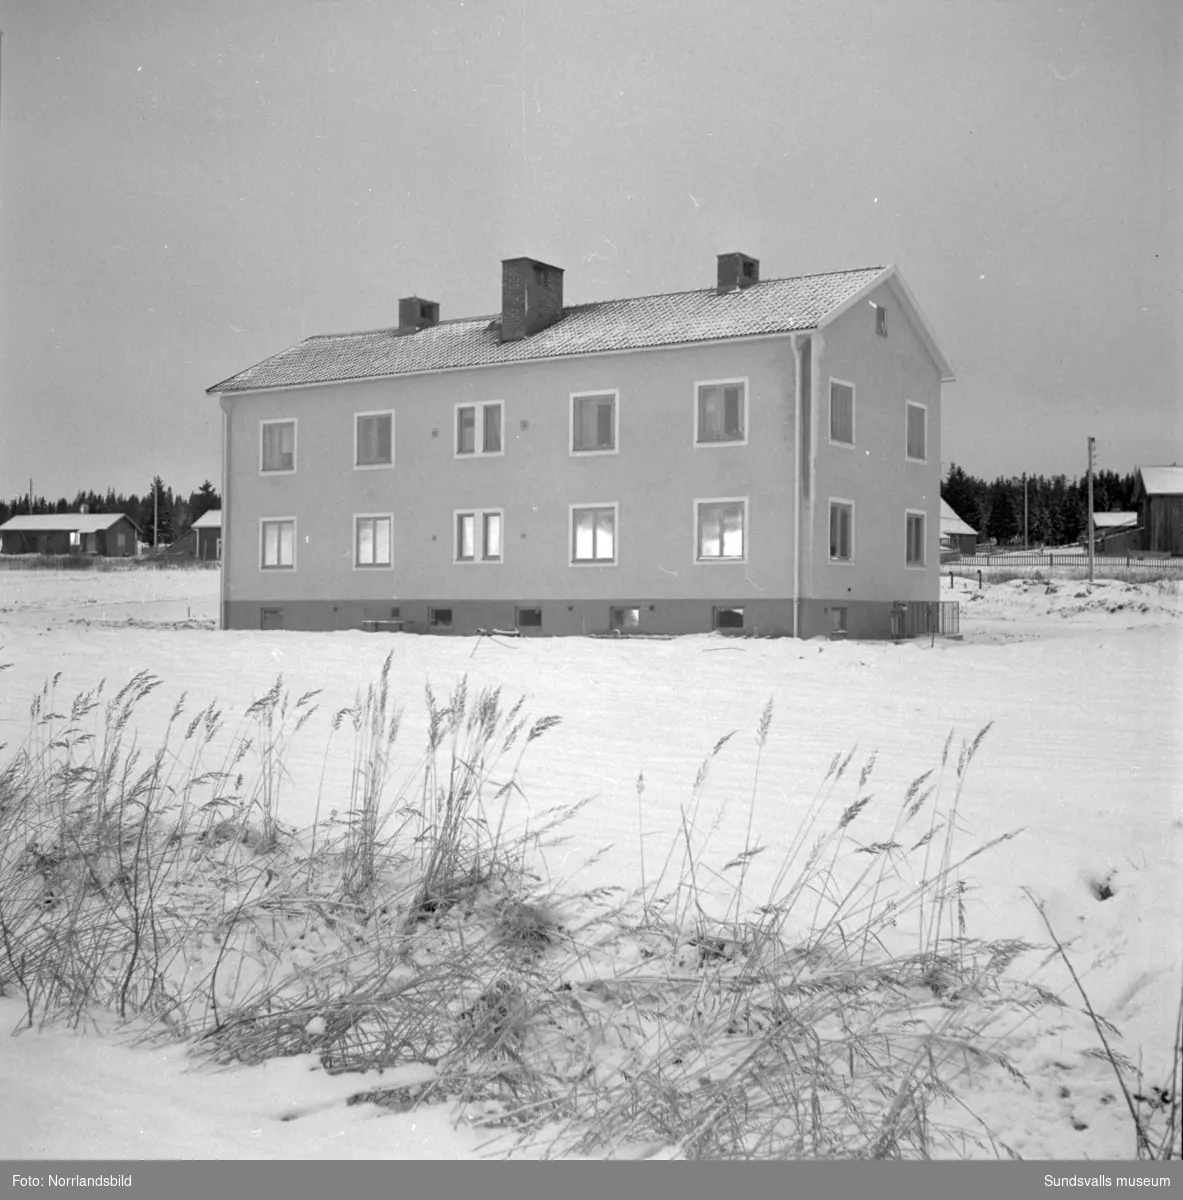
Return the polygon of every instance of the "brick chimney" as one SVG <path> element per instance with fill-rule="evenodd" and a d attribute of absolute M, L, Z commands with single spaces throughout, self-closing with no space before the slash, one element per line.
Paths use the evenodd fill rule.
<path fill-rule="evenodd" d="M 414 333 L 439 324 L 439 304 L 415 296 L 399 299 L 399 322 L 397 333 L 401 335 Z"/>
<path fill-rule="evenodd" d="M 557 321 L 563 314 L 563 270 L 527 257 L 521 257 L 502 261 L 502 299 L 501 342 L 516 341 L 539 332 Z"/>
<path fill-rule="evenodd" d="M 722 294 L 744 289 L 759 282 L 759 261 L 742 253 L 735 252 L 717 256 L 717 293 Z"/>

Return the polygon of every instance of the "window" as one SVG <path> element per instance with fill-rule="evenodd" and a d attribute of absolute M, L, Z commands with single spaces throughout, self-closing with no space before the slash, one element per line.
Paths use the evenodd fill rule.
<path fill-rule="evenodd" d="M 744 608 L 739 606 L 716 606 L 713 610 L 713 627 L 716 631 L 739 630 L 744 629 Z"/>
<path fill-rule="evenodd" d="M 926 531 L 926 513 L 909 510 L 906 515 L 906 565 L 910 567 L 924 567 L 926 559 L 925 551 Z"/>
<path fill-rule="evenodd" d="M 442 628 L 451 627 L 453 618 L 453 614 L 451 608 L 431 608 L 429 611 L 429 626 L 435 628 Z"/>
<path fill-rule="evenodd" d="M 281 421 L 265 421 L 261 423 L 261 461 L 260 470 L 264 473 L 290 473 L 295 471 L 296 437 L 296 420 L 283 420 Z"/>
<path fill-rule="evenodd" d="M 393 465 L 393 412 L 357 413 L 355 421 L 355 468 L 387 467 Z"/>
<path fill-rule="evenodd" d="M 261 548 L 261 568 L 266 570 L 277 569 L 294 569 L 296 523 L 294 518 L 262 519 L 260 532 Z"/>
<path fill-rule="evenodd" d="M 355 516 L 354 552 L 356 568 L 375 568 L 390 567 L 392 563 L 392 516 L 388 514 L 367 515 Z"/>
<path fill-rule="evenodd" d="M 617 504 L 587 505 L 571 506 L 571 564 L 614 564 L 616 560 L 616 540 Z"/>
<path fill-rule="evenodd" d="M 927 461 L 927 407 L 921 404 L 909 401 L 906 405 L 906 458 L 915 461 Z"/>
<path fill-rule="evenodd" d="M 618 392 L 587 394 L 571 394 L 571 454 L 613 453 L 617 452 L 617 408 Z"/>
<path fill-rule="evenodd" d="M 847 607 L 832 607 L 830 610 L 830 630 L 832 634 L 844 634 L 848 632 L 847 617 Z"/>
<path fill-rule="evenodd" d="M 887 311 L 885 307 L 879 305 L 875 305 L 876 323 L 876 332 L 878 336 L 887 337 Z"/>
<path fill-rule="evenodd" d="M 456 405 L 456 456 L 494 456 L 503 454 L 503 401 L 498 401 L 477 405 Z"/>
<path fill-rule="evenodd" d="M 126 535 L 122 530 L 115 533 L 115 549 L 120 552 L 124 551 L 126 547 Z"/>
<path fill-rule="evenodd" d="M 623 633 L 631 633 L 640 630 L 640 607 L 613 607 L 611 611 L 611 628 L 614 632 Z"/>
<path fill-rule="evenodd" d="M 542 628 L 542 608 L 517 608 L 515 612 L 515 627 L 519 629 L 526 628 Z"/>
<path fill-rule="evenodd" d="M 260 626 L 261 630 L 273 629 L 282 629 L 284 625 L 283 612 L 283 608 L 269 608 L 265 607 L 260 609 Z"/>
<path fill-rule="evenodd" d="M 696 561 L 744 561 L 746 552 L 746 499 L 696 501 Z"/>
<path fill-rule="evenodd" d="M 830 561 L 835 562 L 848 562 L 853 559 L 854 525 L 854 502 L 839 500 L 830 500 Z"/>
<path fill-rule="evenodd" d="M 73 530 L 69 532 L 68 540 L 70 547 L 80 547 L 82 543 L 81 534 L 79 530 Z"/>
<path fill-rule="evenodd" d="M 747 380 L 704 381 L 696 385 L 696 429 L 695 440 L 697 445 L 712 445 L 730 443 L 745 444 L 747 440 Z"/>
<path fill-rule="evenodd" d="M 845 445 L 853 445 L 855 440 L 855 422 L 854 413 L 855 393 L 854 384 L 831 379 L 830 384 L 830 427 L 829 440 L 833 443 Z"/>
<path fill-rule="evenodd" d="M 455 512 L 455 562 L 500 562 L 502 555 L 502 510 L 472 510 Z"/>

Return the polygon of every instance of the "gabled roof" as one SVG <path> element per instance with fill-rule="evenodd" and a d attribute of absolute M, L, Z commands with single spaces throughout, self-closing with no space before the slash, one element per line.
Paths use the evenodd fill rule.
<path fill-rule="evenodd" d="M 208 528 L 221 528 L 221 510 L 209 510 L 191 524 L 191 528 L 195 529 Z"/>
<path fill-rule="evenodd" d="M 1136 526 L 1138 517 L 1137 513 L 1129 512 L 1095 512 L 1093 516 L 1094 528 L 1113 530 Z"/>
<path fill-rule="evenodd" d="M 941 504 L 941 513 L 940 528 L 941 534 L 976 535 L 977 531 L 967 524 L 943 498 Z"/>
<path fill-rule="evenodd" d="M 1172 466 L 1149 466 L 1137 468 L 1133 499 L 1138 500 L 1141 495 L 1183 495 L 1183 467 Z"/>
<path fill-rule="evenodd" d="M 952 380 L 952 371 L 895 267 L 887 266 L 764 281 L 744 289 L 720 294 L 714 288 L 569 306 L 552 326 L 519 341 L 501 342 L 499 316 L 447 321 L 407 335 L 388 328 L 364 332 L 314 336 L 207 389 L 207 393 L 234 393 L 443 371 L 599 353 L 607 353 L 822 329 L 882 284 L 890 280 L 940 370 L 943 381 Z"/>
<path fill-rule="evenodd" d="M 0 526 L 0 532 L 68 532 L 93 533 L 107 530 L 121 520 L 126 520 L 139 531 L 136 522 L 122 513 L 85 514 L 79 513 L 46 514 L 24 515 L 12 517 Z"/>

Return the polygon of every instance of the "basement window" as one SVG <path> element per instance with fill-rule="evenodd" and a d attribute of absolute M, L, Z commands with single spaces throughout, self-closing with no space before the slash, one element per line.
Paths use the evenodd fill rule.
<path fill-rule="evenodd" d="M 830 610 L 830 631 L 832 635 L 843 635 L 848 632 L 847 615 L 848 611 L 846 607 L 832 607 Z"/>
<path fill-rule="evenodd" d="M 452 608 L 433 608 L 429 610 L 429 625 L 434 628 L 449 628 L 452 626 L 453 616 Z"/>
<path fill-rule="evenodd" d="M 611 628 L 614 632 L 623 633 L 637 632 L 640 628 L 640 607 L 614 607 L 611 611 Z"/>
<path fill-rule="evenodd" d="M 516 628 L 542 628 L 542 608 L 518 608 L 516 612 L 515 621 Z"/>
<path fill-rule="evenodd" d="M 740 606 L 716 606 L 713 611 L 713 629 L 724 632 L 744 629 L 744 608 Z"/>

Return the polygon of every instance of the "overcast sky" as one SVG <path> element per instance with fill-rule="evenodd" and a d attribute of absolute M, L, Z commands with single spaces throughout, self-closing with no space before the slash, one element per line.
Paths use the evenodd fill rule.
<path fill-rule="evenodd" d="M 1178 0 L 876 0 L 724 0 L 431 0 L 4 0 L 0 124 L 0 497 L 34 490 L 52 498 L 86 487 L 144 492 L 155 473 L 183 492 L 220 475 L 220 410 L 203 389 L 311 334 L 395 325 L 398 297 L 414 293 L 441 302 L 443 318 L 497 312 L 501 258 L 527 254 L 565 268 L 568 303 L 714 285 L 715 254 L 738 249 L 760 258 L 763 277 L 898 263 L 958 375 L 945 389 L 943 456 L 980 475 L 1084 472 L 1086 435 L 1096 435 L 1101 468 L 1183 460 L 1180 371 L 1180 52 L 1183 6 Z"/>

